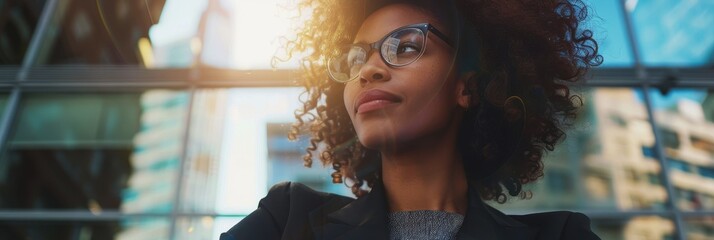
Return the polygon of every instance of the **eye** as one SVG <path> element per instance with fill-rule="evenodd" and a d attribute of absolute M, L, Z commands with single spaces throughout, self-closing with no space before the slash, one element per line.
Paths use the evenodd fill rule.
<path fill-rule="evenodd" d="M 420 50 L 419 46 L 417 44 L 410 42 L 404 42 L 404 43 L 399 45 L 397 49 L 397 54 L 412 53 L 418 53 Z"/>

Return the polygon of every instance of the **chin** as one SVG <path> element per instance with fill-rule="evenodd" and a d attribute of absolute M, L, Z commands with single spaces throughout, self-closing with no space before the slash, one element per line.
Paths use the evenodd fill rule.
<path fill-rule="evenodd" d="M 362 130 L 358 132 L 358 137 L 361 144 L 367 148 L 373 150 L 384 151 L 397 146 L 405 136 L 401 131 L 390 124 L 375 124 L 371 126 L 366 126 Z"/>
<path fill-rule="evenodd" d="M 363 121 L 355 123 L 355 129 L 360 143 L 365 147 L 372 150 L 383 151 L 388 151 L 407 146 L 412 145 L 413 143 L 435 131 L 443 130 L 442 125 L 430 118 L 420 118 L 416 117 L 411 121 L 405 121 L 401 119 L 390 119 L 386 121 Z"/>
<path fill-rule="evenodd" d="M 409 136 L 412 134 L 406 134 L 397 132 L 392 129 L 373 129 L 368 132 L 364 132 L 358 135 L 359 140 L 361 144 L 365 147 L 369 149 L 378 151 L 383 152 L 387 152 L 392 151 L 402 146 L 406 145 L 413 136 Z"/>
<path fill-rule="evenodd" d="M 360 134 L 358 136 L 360 143 L 365 147 L 372 150 L 377 150 L 381 151 L 394 143 L 395 137 L 394 135 L 388 132 L 384 131 L 379 133 L 372 132 L 368 133 Z"/>

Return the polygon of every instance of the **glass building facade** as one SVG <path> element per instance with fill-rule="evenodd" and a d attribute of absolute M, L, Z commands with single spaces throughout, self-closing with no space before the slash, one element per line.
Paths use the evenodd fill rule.
<path fill-rule="evenodd" d="M 284 37 L 302 18 L 288 6 L 295 1 L 283 0 L 240 1 L 218 0 L 179 1 L 169 0 L 117 1 L 43 0 L 0 0 L 0 239 L 214 239 L 256 208 L 258 202 L 276 182 L 297 181 L 319 190 L 351 196 L 348 187 L 331 183 L 330 166 L 303 167 L 302 158 L 308 137 L 288 142 L 287 132 L 294 119 L 293 111 L 300 107 L 301 88 L 296 86 L 298 61 L 280 62 L 271 70 L 272 56 L 281 54 Z M 567 130 L 567 138 L 545 157 L 545 177 L 525 187 L 533 193 L 531 200 L 515 200 L 493 206 L 513 215 L 552 210 L 582 211 L 592 219 L 592 229 L 604 239 L 714 239 L 714 29 L 714 2 L 702 0 L 590 0 L 594 16 L 585 24 L 594 30 L 605 64 L 591 71 L 587 80 L 573 88 L 582 98 L 584 104 L 576 124 Z"/>

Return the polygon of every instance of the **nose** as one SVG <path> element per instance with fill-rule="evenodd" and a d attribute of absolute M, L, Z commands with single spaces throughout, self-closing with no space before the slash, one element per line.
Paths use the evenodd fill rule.
<path fill-rule="evenodd" d="M 388 68 L 382 60 L 378 52 L 373 52 L 369 57 L 368 61 L 364 64 L 360 70 L 359 74 L 360 84 L 364 86 L 366 84 L 370 82 L 379 81 L 389 81 L 391 78 Z"/>

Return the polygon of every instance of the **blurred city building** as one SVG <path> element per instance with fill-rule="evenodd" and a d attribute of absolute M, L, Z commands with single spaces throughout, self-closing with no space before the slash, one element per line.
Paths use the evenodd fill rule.
<path fill-rule="evenodd" d="M 184 92 L 177 92 L 154 90 L 141 95 L 141 106 L 142 112 L 140 130 L 134 137 L 134 151 L 130 159 L 133 172 L 129 177 L 127 186 L 122 193 L 123 199 L 120 211 L 128 213 L 157 212 L 171 212 L 175 204 L 176 190 L 174 186 L 178 179 L 178 172 L 181 167 L 182 147 L 182 139 L 185 117 L 189 100 L 188 95 Z M 117 239 L 136 239 L 167 238 L 169 226 L 164 222 L 128 226 L 124 229 Z"/>
<path fill-rule="evenodd" d="M 217 140 L 224 138 L 224 131 L 225 121 L 228 91 L 224 89 L 212 89 L 195 93 L 192 104 L 196 106 L 191 113 L 189 131 L 189 137 L 186 144 L 186 153 L 183 173 L 181 185 L 181 195 L 178 204 L 179 211 L 184 212 L 209 213 L 216 214 L 215 206 L 217 201 L 219 182 L 219 171 L 223 148 L 222 144 L 216 144 Z M 187 218 L 179 219 L 177 223 L 177 229 L 186 231 L 182 234 L 177 234 L 175 239 L 213 239 L 213 218 L 207 217 L 200 218 Z"/>
<path fill-rule="evenodd" d="M 583 93 L 586 108 L 563 144 L 563 148 L 548 155 L 546 163 L 546 176 L 542 182 L 531 186 L 536 197 L 527 201 L 519 201 L 503 207 L 517 209 L 560 208 L 564 207 L 581 208 L 632 210 L 653 210 L 666 208 L 668 198 L 661 174 L 662 169 L 655 155 L 655 139 L 641 94 L 630 89 L 600 89 Z M 688 99 L 680 99 L 670 106 L 656 110 L 655 115 L 661 135 L 674 192 L 673 200 L 680 209 L 689 211 L 704 210 L 714 208 L 712 187 L 714 183 L 714 122 L 711 117 L 713 94 L 705 94 L 701 103 Z M 669 218 L 653 217 L 632 218 L 628 224 L 612 231 L 622 231 L 633 239 L 671 239 L 675 233 L 674 224 Z M 688 236 L 711 236 L 714 229 L 710 222 L 692 224 Z"/>
<path fill-rule="evenodd" d="M 662 138 L 665 149 L 665 154 L 675 195 L 673 199 L 675 205 L 680 209 L 687 211 L 714 209 L 714 119 L 711 118 L 714 108 L 711 103 L 714 99 L 714 94 L 708 94 L 701 104 L 688 99 L 683 99 L 677 102 L 672 109 L 663 109 L 656 112 L 656 116 L 662 133 Z M 687 237 L 691 239 L 714 239 L 714 227 L 711 216 L 708 221 L 694 221 L 689 223 Z"/>
<path fill-rule="evenodd" d="M 654 137 L 645 107 L 632 89 L 596 89 L 581 92 L 585 108 L 581 110 L 580 115 L 559 149 L 547 155 L 546 160 L 545 178 L 530 187 L 534 197 L 526 201 L 514 201 L 504 206 L 493 205 L 505 209 L 560 209 L 564 207 L 574 209 L 628 210 L 645 209 L 664 209 L 668 194 L 661 182 L 661 169 L 653 154 Z M 625 236 L 633 235 L 648 236 L 643 239 L 666 239 L 674 234 L 674 226 L 670 220 L 654 217 L 632 218 L 626 225 L 602 226 L 600 230 L 611 236 L 621 233 Z M 648 228 L 637 226 L 660 226 Z M 640 239 L 626 237 L 623 239 Z"/>

